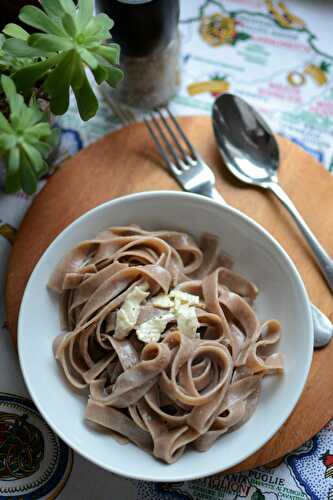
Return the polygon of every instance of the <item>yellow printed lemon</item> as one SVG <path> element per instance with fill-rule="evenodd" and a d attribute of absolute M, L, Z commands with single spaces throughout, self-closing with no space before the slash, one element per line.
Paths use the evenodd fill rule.
<path fill-rule="evenodd" d="M 187 89 L 190 96 L 191 95 L 195 95 L 209 92 L 215 96 L 228 91 L 230 87 L 230 84 L 224 80 L 210 80 L 208 81 L 196 82 L 188 85 Z"/>
<path fill-rule="evenodd" d="M 304 69 L 304 73 L 308 75 L 313 78 L 313 80 L 318 84 L 316 85 L 322 86 L 326 84 L 327 82 L 327 73 L 329 69 L 330 65 L 327 63 L 323 61 L 319 66 L 312 64 L 310 64 Z"/>

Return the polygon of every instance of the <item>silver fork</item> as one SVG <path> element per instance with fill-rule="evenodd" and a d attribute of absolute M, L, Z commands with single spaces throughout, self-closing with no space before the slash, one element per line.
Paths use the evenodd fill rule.
<path fill-rule="evenodd" d="M 143 118 L 154 143 L 166 165 L 170 173 L 185 191 L 203 195 L 211 198 L 225 205 L 225 201 L 216 188 L 215 176 L 211 169 L 203 160 L 191 143 L 168 106 L 148 113 Z M 110 93 L 102 88 L 102 92 L 103 96 L 121 122 L 126 125 L 137 121 L 136 113 L 129 107 L 119 103 L 113 99 Z M 173 129 L 169 124 L 164 115 L 166 113 L 173 125 Z M 160 121 L 156 120 L 158 115 Z"/>
<path fill-rule="evenodd" d="M 166 166 L 171 174 L 185 191 L 198 194 L 209 197 L 225 205 L 225 201 L 216 188 L 216 182 L 214 173 L 211 169 L 204 161 L 191 143 L 170 109 L 166 107 L 147 113 L 143 119 L 154 143 L 164 161 Z M 169 122 L 165 117 L 169 117 Z"/>

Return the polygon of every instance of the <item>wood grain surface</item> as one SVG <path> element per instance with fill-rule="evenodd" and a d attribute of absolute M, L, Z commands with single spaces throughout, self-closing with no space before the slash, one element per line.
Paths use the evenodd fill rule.
<path fill-rule="evenodd" d="M 105 137 L 67 161 L 49 180 L 46 186 L 35 199 L 26 215 L 16 238 L 10 258 L 6 286 L 6 307 L 8 324 L 14 342 L 16 342 L 17 319 L 21 300 L 28 278 L 39 258 L 52 241 L 66 226 L 83 213 L 103 202 L 124 194 L 160 189 L 180 189 L 176 183 L 166 172 L 143 124 L 135 124 Z M 189 136 L 204 158 L 216 172 L 218 189 L 228 202 L 253 218 L 268 230 L 283 246 L 295 263 L 302 276 L 312 301 L 332 319 L 333 300 L 307 246 L 289 216 L 274 197 L 268 193 L 242 185 L 233 179 L 224 166 L 215 144 L 209 117 L 187 117 L 180 120 Z M 233 469 L 238 471 L 254 467 L 274 461 L 298 447 L 320 430 L 333 415 L 333 343 L 329 347 L 315 353 L 310 375 L 305 390 L 295 410 L 281 430 L 257 453 Z M 308 154 L 287 140 L 279 138 L 281 154 L 281 169 L 279 176 L 281 183 L 328 252 L 333 256 L 333 177 Z"/>

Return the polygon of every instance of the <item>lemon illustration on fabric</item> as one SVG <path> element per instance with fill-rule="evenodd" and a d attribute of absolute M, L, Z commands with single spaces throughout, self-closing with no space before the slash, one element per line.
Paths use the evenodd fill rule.
<path fill-rule="evenodd" d="M 220 13 L 215 13 L 209 16 L 204 16 L 201 20 L 199 31 L 203 39 L 211 46 L 216 47 L 223 45 L 235 45 L 239 40 L 248 40 L 251 36 L 246 33 L 240 32 L 237 31 L 237 21 L 231 16 L 226 16 Z"/>
<path fill-rule="evenodd" d="M 0 220 L 0 236 L 4 237 L 9 243 L 13 244 L 15 239 L 16 233 L 16 229 L 12 226 L 9 224 L 3 223 L 2 224 Z"/>
<path fill-rule="evenodd" d="M 296 71 L 292 71 L 288 73 L 287 78 L 289 84 L 293 86 L 301 86 L 305 84 L 308 76 L 313 80 L 313 82 L 319 86 L 324 86 L 328 80 L 327 75 L 330 69 L 331 64 L 323 60 L 319 65 L 313 64 L 308 64 L 302 72 Z"/>
<path fill-rule="evenodd" d="M 331 65 L 328 63 L 324 61 L 323 60 L 319 66 L 318 66 L 314 64 L 310 64 L 305 67 L 304 72 L 306 75 L 310 76 L 313 80 L 318 86 L 322 86 L 326 84 L 327 82 L 327 74 L 329 70 Z"/>
<path fill-rule="evenodd" d="M 195 95 L 205 93 L 210 93 L 214 98 L 221 94 L 228 91 L 230 88 L 230 84 L 227 80 L 227 76 L 219 74 L 214 74 L 210 79 L 202 81 L 189 84 L 187 88 L 189 95 Z"/>
<path fill-rule="evenodd" d="M 293 15 L 284 2 L 278 2 L 275 6 L 272 0 L 265 0 L 266 5 L 270 14 L 271 14 L 278 25 L 284 28 L 294 29 L 296 28 L 301 29 L 305 27 L 305 23 L 300 17 Z"/>

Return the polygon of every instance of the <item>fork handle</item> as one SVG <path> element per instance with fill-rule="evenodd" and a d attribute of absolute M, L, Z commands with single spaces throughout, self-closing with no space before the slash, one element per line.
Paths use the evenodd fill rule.
<path fill-rule="evenodd" d="M 275 182 L 270 182 L 267 186 L 277 197 L 289 212 L 311 248 L 324 277 L 331 291 L 333 292 L 333 261 L 324 249 L 318 240 L 305 222 L 304 220 L 293 203 L 280 185 Z"/>
<path fill-rule="evenodd" d="M 211 192 L 209 195 L 209 197 L 221 204 L 222 204 L 225 206 L 227 206 L 227 203 L 220 193 L 218 192 L 216 188 L 212 188 Z"/>

